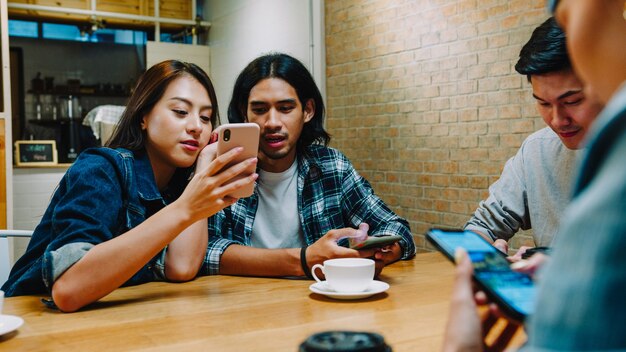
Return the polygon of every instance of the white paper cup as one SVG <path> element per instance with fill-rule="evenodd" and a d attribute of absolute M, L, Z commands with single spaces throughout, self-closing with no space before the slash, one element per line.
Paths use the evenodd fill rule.
<path fill-rule="evenodd" d="M 319 264 L 314 265 L 311 271 L 314 278 L 317 282 L 323 282 L 314 274 L 317 268 L 321 269 L 326 278 L 326 284 L 333 290 L 337 292 L 344 292 L 348 293 L 359 292 L 363 292 L 369 287 L 373 280 L 375 272 L 375 263 L 372 259 L 358 258 L 339 258 L 324 261 L 323 265 Z"/>

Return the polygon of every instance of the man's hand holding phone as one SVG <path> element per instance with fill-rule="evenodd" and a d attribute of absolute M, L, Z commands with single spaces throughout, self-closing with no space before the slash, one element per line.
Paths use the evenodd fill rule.
<path fill-rule="evenodd" d="M 381 272 L 383 267 L 400 259 L 402 254 L 402 250 L 398 242 L 403 238 L 398 235 L 367 236 L 367 232 L 369 228 L 368 224 L 362 223 L 357 231 L 357 235 L 354 237 L 349 239 L 349 246 L 351 249 L 362 250 L 375 250 L 373 258 L 376 261 L 377 273 Z"/>
<path fill-rule="evenodd" d="M 383 249 L 396 243 L 402 239 L 402 237 L 398 235 L 384 235 L 380 236 L 367 236 L 364 240 L 360 241 L 350 241 L 350 248 L 359 250 L 364 249 L 378 248 Z"/>
<path fill-rule="evenodd" d="M 332 230 L 307 248 L 306 255 L 306 260 L 310 266 L 328 259 L 348 257 L 370 258 L 375 260 L 376 264 L 375 276 L 377 276 L 383 271 L 384 266 L 399 259 L 403 253 L 396 237 L 402 238 L 399 236 L 380 236 L 383 237 L 391 237 L 382 241 L 375 236 L 368 236 L 367 233 L 370 227 L 365 223 L 361 223 L 357 229 L 349 228 L 338 229 Z M 349 238 L 350 248 L 338 245 L 339 240 Z M 352 247 L 359 245 L 358 249 Z"/>

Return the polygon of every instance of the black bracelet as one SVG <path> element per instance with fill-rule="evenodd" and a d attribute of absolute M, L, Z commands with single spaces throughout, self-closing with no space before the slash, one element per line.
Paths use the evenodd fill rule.
<path fill-rule="evenodd" d="M 306 249 L 309 247 L 305 246 L 301 248 L 300 255 L 300 260 L 302 269 L 306 277 L 310 279 L 313 279 L 312 275 L 307 263 L 306 258 Z"/>

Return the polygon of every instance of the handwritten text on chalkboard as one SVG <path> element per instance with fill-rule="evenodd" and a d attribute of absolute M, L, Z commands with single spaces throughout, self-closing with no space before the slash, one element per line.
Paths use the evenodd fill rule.
<path fill-rule="evenodd" d="M 33 165 L 57 165 L 56 142 L 52 140 L 40 140 L 38 141 L 15 141 L 16 151 L 16 163 L 18 166 Z"/>

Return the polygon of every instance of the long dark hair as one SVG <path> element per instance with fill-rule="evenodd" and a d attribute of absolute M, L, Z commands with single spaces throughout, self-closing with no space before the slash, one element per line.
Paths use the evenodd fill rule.
<path fill-rule="evenodd" d="M 162 97 L 166 89 L 173 80 L 185 75 L 191 76 L 204 86 L 212 103 L 211 123 L 214 129 L 219 121 L 217 99 L 213 85 L 207 74 L 197 65 L 176 60 L 167 60 L 154 65 L 141 76 L 113 133 L 106 146 L 112 148 L 124 148 L 134 151 L 144 150 L 146 138 L 145 132 L 141 128 L 141 123 L 144 116 L 148 114 Z"/>
<path fill-rule="evenodd" d="M 247 122 L 247 109 L 250 92 L 256 84 L 262 80 L 270 78 L 278 78 L 284 80 L 294 88 L 304 110 L 308 100 L 313 99 L 315 107 L 315 112 L 313 118 L 305 124 L 297 144 L 299 150 L 314 143 L 326 145 L 330 142 L 331 137 L 324 129 L 323 123 L 325 111 L 324 103 L 320 92 L 312 76 L 303 64 L 298 60 L 288 55 L 280 53 L 274 53 L 260 56 L 245 67 L 236 80 L 228 110 L 229 122 L 235 123 Z"/>

